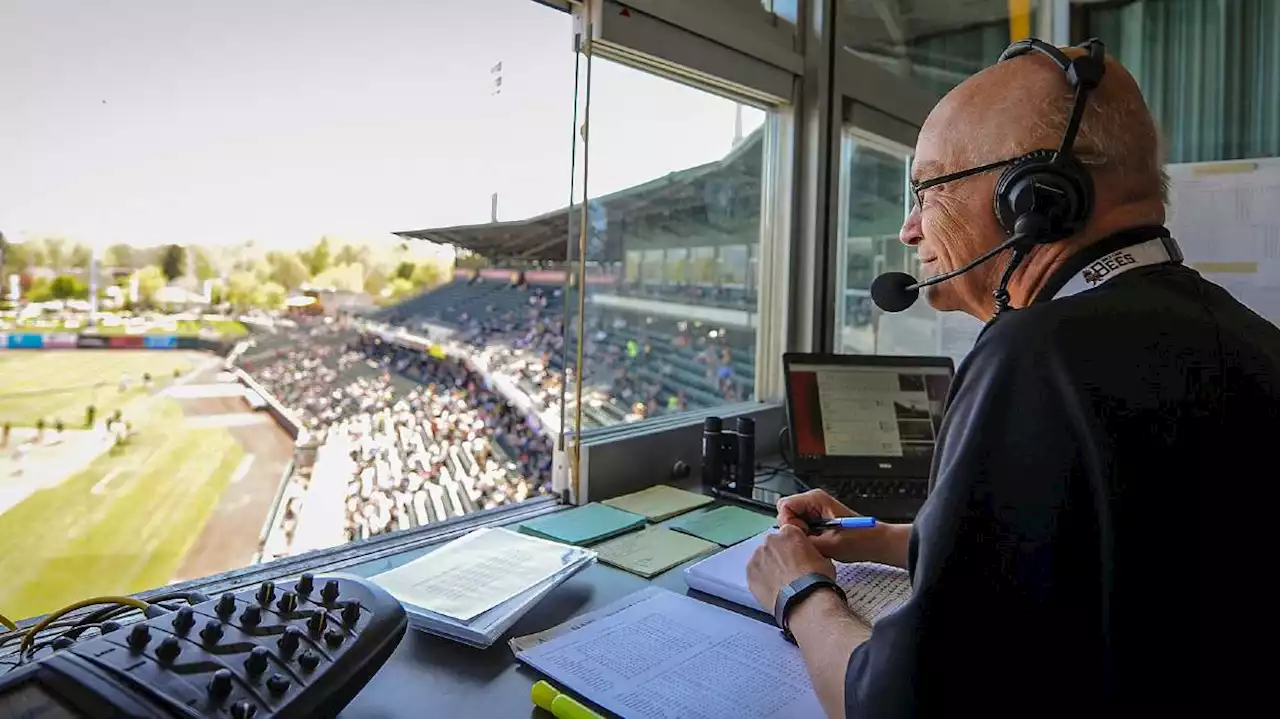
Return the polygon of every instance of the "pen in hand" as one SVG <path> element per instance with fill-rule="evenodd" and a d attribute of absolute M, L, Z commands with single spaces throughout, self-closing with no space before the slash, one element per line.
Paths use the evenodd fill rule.
<path fill-rule="evenodd" d="M 820 520 L 806 520 L 809 526 L 810 532 L 817 533 L 830 529 L 861 529 L 872 528 L 876 526 L 876 519 L 872 517 L 859 516 L 857 517 L 845 517 Z"/>

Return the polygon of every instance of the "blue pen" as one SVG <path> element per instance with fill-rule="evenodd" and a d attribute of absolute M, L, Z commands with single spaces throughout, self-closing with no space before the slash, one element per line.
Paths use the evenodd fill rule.
<path fill-rule="evenodd" d="M 875 518 L 871 517 L 860 516 L 858 517 L 845 517 L 814 521 L 808 521 L 810 530 L 814 532 L 820 532 L 827 529 L 862 529 L 875 527 L 877 522 Z"/>

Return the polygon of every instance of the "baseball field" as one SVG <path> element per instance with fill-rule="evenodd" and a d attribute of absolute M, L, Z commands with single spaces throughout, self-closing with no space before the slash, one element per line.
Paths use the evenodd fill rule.
<path fill-rule="evenodd" d="M 125 594 L 170 583 L 216 508 L 245 457 L 241 446 L 226 428 L 204 423 L 189 427 L 181 403 L 163 396 L 162 387 L 199 365 L 209 365 L 211 355 L 181 351 L 0 351 L 0 420 L 13 424 L 7 445 L 0 452 L 0 614 L 17 619 L 43 613 L 80 599 L 103 594 Z M 133 426 L 134 436 L 124 446 L 114 447 L 101 422 L 117 408 Z M 85 408 L 91 403 L 97 408 L 98 428 L 85 428 Z M 144 372 L 155 378 L 150 390 L 141 386 Z M 46 429 L 37 441 L 35 423 L 43 417 Z M 66 427 L 60 435 L 51 429 L 58 418 Z M 129 388 L 120 390 L 123 375 L 130 375 Z"/>

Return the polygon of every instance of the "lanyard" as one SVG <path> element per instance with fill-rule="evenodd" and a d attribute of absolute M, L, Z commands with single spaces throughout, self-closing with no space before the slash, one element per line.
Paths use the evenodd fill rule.
<path fill-rule="evenodd" d="M 1175 240 L 1170 237 L 1158 237 L 1143 242 L 1116 250 L 1091 263 L 1073 276 L 1051 299 L 1057 299 L 1077 294 L 1093 289 L 1110 280 L 1131 270 L 1152 265 L 1182 261 L 1182 254 Z"/>

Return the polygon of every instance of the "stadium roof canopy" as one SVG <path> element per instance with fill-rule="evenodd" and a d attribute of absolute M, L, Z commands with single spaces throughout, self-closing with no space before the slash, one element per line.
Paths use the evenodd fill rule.
<path fill-rule="evenodd" d="M 652 223 L 678 225 L 680 211 L 707 204 L 708 186 L 736 185 L 751 182 L 759 184 L 762 128 L 745 137 L 726 157 L 716 161 L 677 172 L 591 200 L 591 205 L 599 205 L 609 222 L 608 230 L 602 234 L 603 248 L 592 250 L 593 258 L 616 260 L 622 257 L 621 237 L 617 220 L 627 222 L 643 218 Z M 582 206 L 576 205 L 522 220 L 394 232 L 398 236 L 408 239 L 421 239 L 465 249 L 490 259 L 528 261 L 564 262 L 572 228 L 574 244 Z"/>

